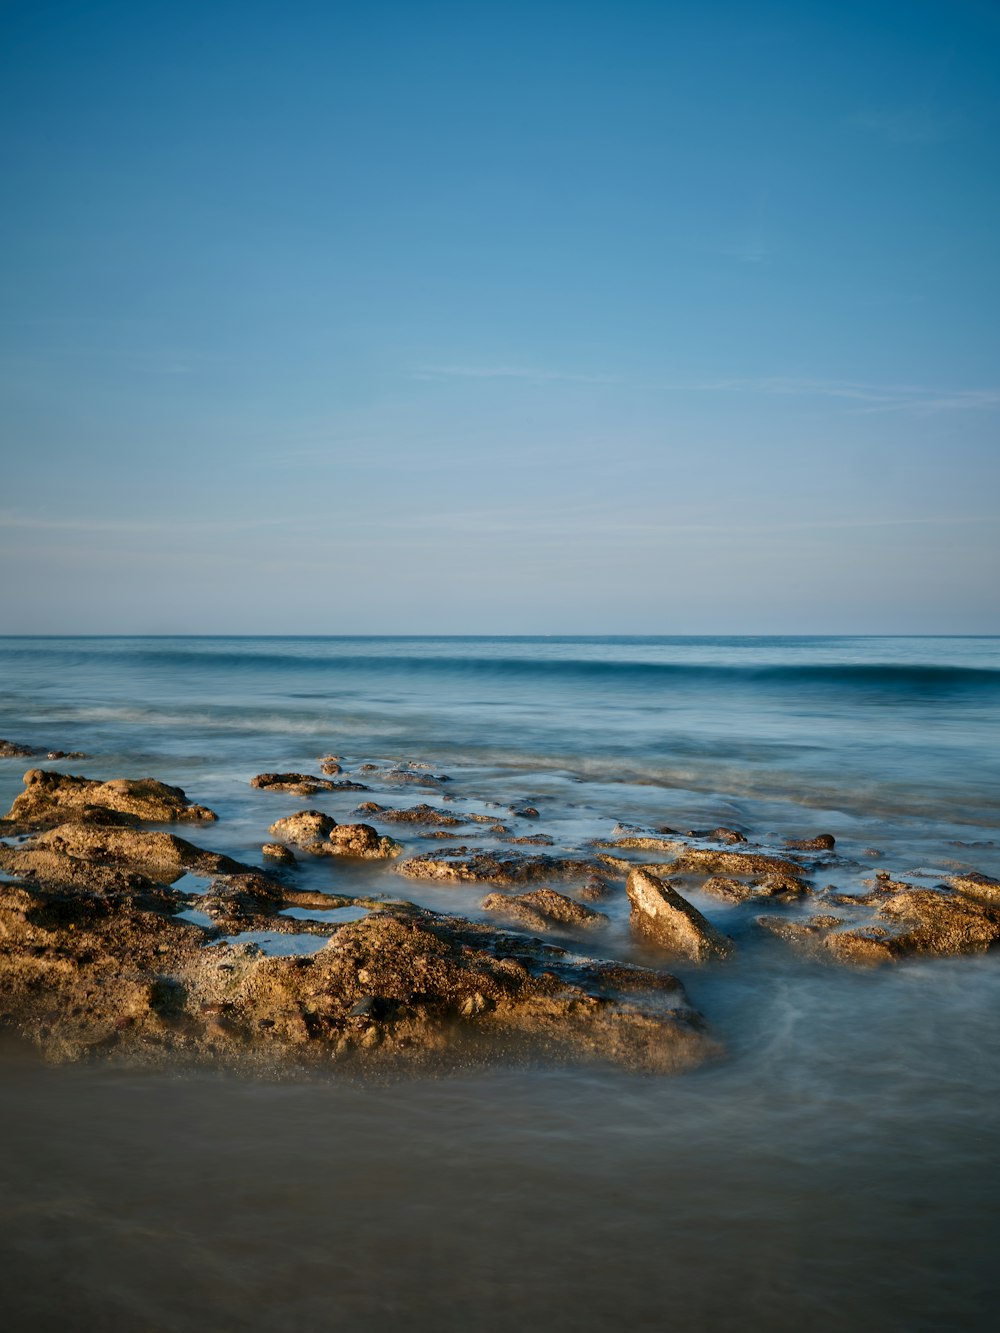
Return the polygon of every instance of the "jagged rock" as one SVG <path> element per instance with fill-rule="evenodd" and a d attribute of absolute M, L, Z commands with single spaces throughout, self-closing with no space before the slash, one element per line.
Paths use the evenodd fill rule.
<path fill-rule="evenodd" d="M 187 1060 L 265 1068 L 272 1065 L 370 1060 L 467 1066 L 468 1061 L 522 1058 L 612 1062 L 628 1069 L 663 1072 L 690 1067 L 716 1052 L 699 1016 L 687 1008 L 677 983 L 644 989 L 617 977 L 583 974 L 576 982 L 498 954 L 502 937 L 480 933 L 480 947 L 468 943 L 463 929 L 429 913 L 378 913 L 335 930 L 324 948 L 306 957 L 266 957 L 254 946 L 206 942 L 204 929 L 159 912 L 81 895 L 3 885 L 0 889 L 0 978 L 6 1025 L 57 1061 L 114 1052 L 115 1058 L 160 1063 Z M 630 989 L 642 998 L 622 997 Z"/>
<path fill-rule="evenodd" d="M 832 929 L 845 924 L 845 918 L 826 914 L 817 914 L 803 920 L 792 920 L 783 916 L 762 916 L 757 918 L 757 924 L 772 934 L 795 943 L 814 942 Z"/>
<path fill-rule="evenodd" d="M 966 872 L 961 874 L 950 876 L 949 881 L 951 885 L 965 895 L 974 898 L 990 903 L 1000 903 L 1000 880 L 978 872 Z"/>
<path fill-rule="evenodd" d="M 24 758 L 33 756 L 39 752 L 37 749 L 4 739 L 0 739 L 0 758 Z"/>
<path fill-rule="evenodd" d="M 67 752 L 57 749 L 47 751 L 46 758 L 51 761 L 58 760 L 81 760 L 90 757 L 84 752 L 79 751 Z"/>
<path fill-rule="evenodd" d="M 506 838 L 507 842 L 513 845 L 526 845 L 549 846 L 554 845 L 553 839 L 547 835 L 541 834 L 526 836 L 511 836 Z M 500 833 L 504 833 L 507 831 L 501 826 L 497 826 L 493 831 Z"/>
<path fill-rule="evenodd" d="M 726 958 L 732 951 L 732 941 L 718 930 L 691 904 L 666 882 L 637 867 L 630 871 L 626 885 L 626 890 L 632 907 L 630 921 L 634 931 L 673 953 L 701 962 L 714 958 Z"/>
<path fill-rule="evenodd" d="M 79 811 L 87 807 L 108 810 L 149 822 L 214 821 L 217 815 L 205 807 L 191 803 L 182 789 L 164 784 L 153 779 L 116 779 L 105 782 L 38 769 L 30 769 L 24 776 L 25 791 L 16 797 L 6 818 L 15 823 L 42 826 L 76 818 Z"/>
<path fill-rule="evenodd" d="M 338 825 L 330 831 L 325 850 L 326 854 L 366 859 L 388 859 L 399 855 L 402 850 L 401 845 L 387 837 L 380 836 L 372 826 L 364 824 Z"/>
<path fill-rule="evenodd" d="M 16 848 L 0 848 L 0 868 L 55 883 L 87 881 L 85 863 L 130 868 L 169 884 L 188 870 L 207 875 L 244 872 L 251 869 L 228 857 L 199 848 L 175 835 L 122 826 L 72 822 L 38 834 Z"/>
<path fill-rule="evenodd" d="M 833 850 L 835 846 L 835 837 L 830 834 L 820 834 L 810 839 L 786 840 L 785 845 L 789 850 L 812 851 L 824 851 Z"/>
<path fill-rule="evenodd" d="M 794 899 L 809 893 L 808 886 L 801 880 L 786 875 L 771 875 L 743 880 L 721 876 L 711 876 L 700 885 L 702 891 L 731 902 L 742 902 L 754 899 Z"/>
<path fill-rule="evenodd" d="M 333 755 L 325 755 L 319 760 L 321 772 L 328 776 L 335 776 L 342 772 L 340 757 Z"/>
<path fill-rule="evenodd" d="M 269 833 L 286 843 L 309 849 L 315 844 L 323 842 L 336 826 L 336 821 L 322 811 L 306 810 L 278 820 L 270 826 Z"/>
<path fill-rule="evenodd" d="M 462 846 L 438 852 L 427 852 L 401 862 L 396 868 L 399 873 L 408 877 L 472 883 L 490 883 L 502 886 L 513 886 L 545 878 L 593 874 L 594 868 L 590 863 L 541 855 L 530 856 L 511 852 L 478 851 Z"/>
<path fill-rule="evenodd" d="M 284 864 L 295 864 L 296 858 L 289 848 L 280 843 L 270 842 L 262 845 L 261 851 L 264 856 Z"/>
<path fill-rule="evenodd" d="M 339 791 L 344 790 L 365 791 L 369 789 L 363 785 L 347 781 L 334 782 L 328 779 L 300 773 L 262 773 L 251 779 L 250 785 L 255 788 L 307 796 L 323 791 Z"/>
<path fill-rule="evenodd" d="M 484 898 L 481 904 L 482 908 L 516 921 L 533 930 L 550 930 L 554 927 L 569 925 L 588 927 L 606 923 L 608 918 L 602 913 L 595 911 L 572 899 L 551 889 L 543 888 L 521 895 L 493 893 Z"/>
<path fill-rule="evenodd" d="M 718 827 L 707 832 L 701 833 L 693 833 L 688 835 L 710 841 L 721 842 L 727 844 L 739 844 L 748 842 L 746 836 L 738 830 L 726 827 Z"/>
<path fill-rule="evenodd" d="M 676 852 L 682 850 L 685 844 L 675 839 L 641 833 L 629 833 L 595 844 L 602 847 L 617 848 L 625 850 L 646 850 L 666 852 Z"/>
<path fill-rule="evenodd" d="M 461 825 L 464 821 L 455 815 L 424 803 L 405 809 L 395 809 L 384 807 L 373 801 L 368 801 L 357 807 L 357 813 L 375 816 L 381 821 L 417 824 L 436 825 L 452 827 Z"/>
<path fill-rule="evenodd" d="M 792 860 L 753 853 L 719 851 L 711 849 L 686 848 L 672 866 L 673 873 L 704 873 L 741 876 L 778 875 L 793 880 L 801 880 L 804 868 Z"/>

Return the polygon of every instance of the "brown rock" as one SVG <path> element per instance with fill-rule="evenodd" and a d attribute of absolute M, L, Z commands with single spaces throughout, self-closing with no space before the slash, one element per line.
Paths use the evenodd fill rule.
<path fill-rule="evenodd" d="M 994 904 L 1000 904 L 1000 880 L 978 872 L 967 872 L 949 877 L 949 881 L 953 887 L 965 895 L 977 899 Z"/>
<path fill-rule="evenodd" d="M 24 776 L 25 791 L 16 798 L 7 817 L 11 821 L 39 826 L 75 818 L 78 812 L 86 807 L 97 808 L 131 816 L 138 821 L 161 822 L 216 820 L 216 814 L 205 807 L 190 803 L 183 790 L 151 779 L 116 779 L 105 782 L 38 769 L 31 769 Z"/>
<path fill-rule="evenodd" d="M 336 825 L 336 821 L 321 811 L 305 810 L 277 821 L 268 828 L 270 833 L 284 842 L 312 850 L 315 844 L 322 844 Z"/>
<path fill-rule="evenodd" d="M 810 839 L 794 840 L 786 840 L 785 846 L 790 850 L 811 851 L 822 851 L 833 850 L 835 846 L 835 837 L 830 834 L 820 834 Z"/>
<path fill-rule="evenodd" d="M 255 788 L 289 793 L 306 796 L 322 791 L 354 790 L 361 791 L 369 790 L 364 785 L 347 781 L 335 782 L 328 779 L 300 773 L 262 773 L 251 779 L 250 785 Z"/>
<path fill-rule="evenodd" d="M 461 825 L 464 821 L 450 812 L 436 808 L 424 803 L 405 809 L 394 809 L 384 807 L 370 800 L 359 806 L 356 812 L 378 817 L 379 821 L 452 827 Z"/>
<path fill-rule="evenodd" d="M 0 758 L 21 758 L 30 757 L 38 752 L 35 748 L 27 746 L 14 742 L 3 739 L 0 739 Z"/>
<path fill-rule="evenodd" d="M 688 848 L 673 864 L 673 873 L 698 872 L 724 875 L 778 875 L 797 880 L 802 876 L 803 867 L 790 860 L 755 853 L 733 852 Z"/>
<path fill-rule="evenodd" d="M 521 895 L 493 893 L 483 899 L 481 906 L 484 910 L 495 912 L 535 930 L 550 930 L 554 927 L 569 925 L 589 927 L 607 922 L 607 916 L 547 887 Z"/>
<path fill-rule="evenodd" d="M 263 844 L 261 850 L 263 855 L 278 862 L 285 864 L 294 864 L 296 859 L 290 849 L 280 843 L 272 842 Z"/>
<path fill-rule="evenodd" d="M 512 852 L 477 851 L 464 846 L 425 853 L 400 862 L 397 872 L 407 877 L 471 883 L 490 883 L 502 886 L 513 886 L 545 878 L 592 874 L 595 868 L 589 863 L 543 855 L 528 855 Z"/>
<path fill-rule="evenodd" d="M 727 957 L 732 951 L 732 941 L 716 929 L 705 917 L 666 882 L 637 867 L 629 872 L 626 889 L 632 908 L 630 921 L 634 931 L 652 940 L 671 952 L 698 962 Z"/>
<path fill-rule="evenodd" d="M 327 844 L 323 849 L 326 854 L 366 859 L 388 859 L 400 855 L 402 846 L 388 837 L 381 837 L 372 826 L 363 823 L 353 825 L 338 825 L 330 831 Z"/>

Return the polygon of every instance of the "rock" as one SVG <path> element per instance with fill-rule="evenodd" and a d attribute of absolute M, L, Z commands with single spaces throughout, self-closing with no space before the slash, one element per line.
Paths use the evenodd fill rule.
<path fill-rule="evenodd" d="M 164 784 L 153 779 L 116 779 L 104 782 L 32 768 L 24 776 L 25 791 L 15 798 L 7 817 L 10 821 L 40 826 L 77 818 L 80 811 L 87 808 L 111 811 L 133 817 L 137 821 L 157 822 L 194 821 L 214 821 L 217 815 L 205 807 L 191 803 L 182 789 Z"/>
<path fill-rule="evenodd" d="M 374 763 L 364 763 L 358 767 L 358 772 L 373 776 L 383 781 L 432 785 L 450 781 L 448 775 L 435 775 L 425 768 L 417 765 L 396 765 L 388 767 Z"/>
<path fill-rule="evenodd" d="M 808 887 L 802 880 L 786 875 L 769 875 L 742 881 L 731 877 L 713 876 L 701 883 L 701 890 L 727 901 L 742 902 L 754 899 L 794 899 L 809 893 Z"/>
<path fill-rule="evenodd" d="M 639 975 L 612 963 L 604 976 L 597 965 L 570 978 L 502 955 L 504 936 L 415 909 L 411 915 L 383 912 L 338 928 L 323 949 L 309 956 L 267 957 L 254 947 L 207 941 L 204 929 L 169 915 L 73 893 L 0 887 L 0 984 L 7 1026 L 57 1062 L 113 1052 L 115 1059 L 162 1065 L 181 1061 L 264 1070 L 295 1064 L 315 1067 L 360 1060 L 464 1068 L 472 1061 L 539 1059 L 611 1063 L 632 1071 L 663 1072 L 691 1067 L 716 1051 L 674 979 L 644 986 Z M 249 923 L 257 930 L 269 920 L 258 916 Z"/>
<path fill-rule="evenodd" d="M 746 836 L 738 830 L 726 827 L 718 827 L 707 832 L 701 833 L 693 833 L 689 836 L 697 837 L 705 840 L 730 844 L 738 844 L 747 842 Z"/>
<path fill-rule="evenodd" d="M 785 846 L 790 850 L 811 851 L 822 851 L 833 850 L 835 846 L 835 837 L 830 834 L 820 834 L 810 839 L 796 840 L 786 840 Z"/>
<path fill-rule="evenodd" d="M 51 761 L 56 760 L 80 760 L 90 757 L 84 752 L 77 751 L 69 752 L 57 749 L 46 752 L 46 758 Z"/>
<path fill-rule="evenodd" d="M 526 845 L 549 846 L 554 845 L 552 838 L 542 834 L 523 836 L 518 837 L 514 836 L 507 837 L 506 841 L 513 845 Z M 496 826 L 496 830 L 491 830 L 502 834 L 507 831 L 501 826 Z"/>
<path fill-rule="evenodd" d="M 726 958 L 732 951 L 732 942 L 720 932 L 695 908 L 666 882 L 637 867 L 628 874 L 626 889 L 632 908 L 630 920 L 634 931 L 673 953 L 701 962 L 714 958 Z"/>
<path fill-rule="evenodd" d="M 363 803 L 357 809 L 357 813 L 378 817 L 380 821 L 453 827 L 460 825 L 465 821 L 451 813 L 423 803 L 406 809 L 393 809 L 384 807 L 373 801 Z"/>
<path fill-rule="evenodd" d="M 509 807 L 510 814 L 515 817 L 532 819 L 540 817 L 538 809 L 531 805 L 523 805 L 518 807 L 513 806 Z"/>
<path fill-rule="evenodd" d="M 261 850 L 263 855 L 278 862 L 285 864 L 293 864 L 297 861 L 291 850 L 280 843 L 272 842 L 263 844 Z"/>
<path fill-rule="evenodd" d="M 989 903 L 1000 903 L 1000 881 L 990 876 L 977 872 L 966 872 L 961 874 L 950 876 L 949 881 L 952 886 L 966 896 L 982 900 Z"/>
<path fill-rule="evenodd" d="M 478 851 L 462 846 L 422 854 L 408 859 L 397 866 L 397 872 L 407 877 L 471 883 L 490 883 L 502 886 L 514 886 L 540 879 L 573 875 L 587 876 L 595 872 L 592 864 L 565 858 L 556 858 L 545 855 L 527 855 L 511 852 Z"/>
<path fill-rule="evenodd" d="M 250 785 L 255 788 L 289 793 L 306 796 L 322 791 L 335 791 L 346 790 L 365 791 L 369 789 L 363 785 L 347 781 L 337 782 L 300 773 L 261 773 L 250 780 Z"/>
<path fill-rule="evenodd" d="M 340 757 L 333 755 L 326 755 L 321 758 L 319 762 L 322 773 L 329 776 L 335 776 L 342 772 Z"/>
<path fill-rule="evenodd" d="M 23 758 L 30 757 L 38 753 L 37 749 L 4 739 L 0 739 L 0 758 Z"/>
<path fill-rule="evenodd" d="M 611 840 L 597 843 L 598 846 L 628 850 L 648 850 L 666 852 L 676 852 L 684 849 L 684 844 L 676 839 L 647 834 L 632 833 L 617 837 Z"/>
<path fill-rule="evenodd" d="M 797 881 L 801 879 L 803 867 L 791 860 L 753 853 L 719 851 L 708 849 L 687 848 L 672 866 L 673 873 L 704 873 L 739 876 L 776 875 Z"/>
<path fill-rule="evenodd" d="M 381 837 L 372 826 L 363 823 L 353 825 L 338 825 L 330 831 L 327 844 L 324 850 L 326 854 L 366 859 L 388 859 L 400 855 L 402 846 L 388 837 Z"/>
<path fill-rule="evenodd" d="M 75 882 L 87 878 L 83 863 L 128 867 L 169 884 L 187 870 L 206 875 L 249 872 L 250 868 L 228 857 L 204 850 L 174 835 L 128 827 L 73 822 L 61 825 L 32 837 L 25 844 L 0 854 L 0 865 L 11 867 L 14 873 L 30 873 L 41 879 L 57 883 Z"/>
<path fill-rule="evenodd" d="M 757 918 L 757 925 L 772 934 L 795 943 L 814 942 L 832 929 L 845 924 L 845 918 L 837 916 L 818 914 L 803 920 L 791 920 L 783 916 L 762 916 Z"/>
<path fill-rule="evenodd" d="M 321 811 L 305 810 L 277 821 L 270 826 L 269 832 L 281 841 L 311 850 L 315 844 L 323 843 L 336 826 L 336 821 Z"/>
<path fill-rule="evenodd" d="M 608 919 L 605 914 L 595 911 L 572 899 L 551 889 L 543 888 L 521 895 L 493 893 L 483 899 L 481 906 L 484 910 L 495 912 L 528 927 L 533 930 L 549 930 L 561 926 L 592 926 L 606 923 Z"/>

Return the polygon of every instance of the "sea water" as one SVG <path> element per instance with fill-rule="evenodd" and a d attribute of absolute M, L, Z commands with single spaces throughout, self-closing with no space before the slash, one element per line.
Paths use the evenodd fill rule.
<path fill-rule="evenodd" d="M 604 1069 L 499 1068 L 385 1083 L 332 1078 L 265 1082 L 102 1069 L 47 1069 L 8 1053 L 0 1093 L 0 1271 L 11 1328 L 230 1329 L 987 1329 L 995 1323 L 1000 1084 L 1000 955 L 922 960 L 874 971 L 818 967 L 748 932 L 730 966 L 676 971 L 726 1049 L 721 1061 L 679 1078 L 639 1078 Z M 258 863 L 268 823 L 307 804 L 345 820 L 365 794 L 341 792 L 303 798 L 249 788 L 260 770 L 317 771 L 318 756 L 334 751 L 347 765 L 419 763 L 448 782 L 373 792 L 382 805 L 426 800 L 489 813 L 530 802 L 557 849 L 578 849 L 620 821 L 690 830 L 733 824 L 767 847 L 793 836 L 834 832 L 848 881 L 879 867 L 928 885 L 961 868 L 1000 873 L 1000 640 L 987 638 L 0 639 L 0 736 L 45 748 L 87 751 L 87 761 L 0 761 L 0 800 L 11 800 L 29 763 L 100 777 L 155 775 L 221 814 L 195 841 Z M 301 868 L 305 883 L 335 892 L 395 893 L 476 916 L 481 892 L 398 881 L 382 867 L 343 868 L 326 861 Z M 621 903 L 611 903 L 604 952 L 635 957 Z M 725 906 L 699 902 L 723 924 Z"/>

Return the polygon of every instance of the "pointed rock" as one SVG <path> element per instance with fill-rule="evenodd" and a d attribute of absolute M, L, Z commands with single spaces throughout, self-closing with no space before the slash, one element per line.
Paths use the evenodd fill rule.
<path fill-rule="evenodd" d="M 718 930 L 691 904 L 673 889 L 668 883 L 638 867 L 629 872 L 626 888 L 631 905 L 631 924 L 633 931 L 651 939 L 669 951 L 699 962 L 728 956 L 733 950 L 732 941 Z"/>

